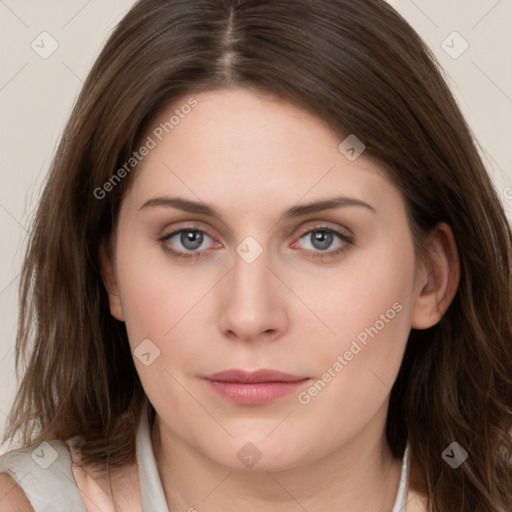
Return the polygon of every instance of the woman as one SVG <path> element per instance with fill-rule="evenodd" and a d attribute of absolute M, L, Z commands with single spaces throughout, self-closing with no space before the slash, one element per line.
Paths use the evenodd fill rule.
<path fill-rule="evenodd" d="M 21 432 L 25 447 L 0 457 L 0 510 L 170 510 L 333 510 L 503 512 L 512 508 L 511 424 L 512 418 L 511 231 L 467 126 L 428 49 L 404 20 L 383 1 L 139 1 L 122 20 L 92 69 L 63 136 L 34 223 L 21 283 L 18 364 L 25 368 L 6 438 Z"/>

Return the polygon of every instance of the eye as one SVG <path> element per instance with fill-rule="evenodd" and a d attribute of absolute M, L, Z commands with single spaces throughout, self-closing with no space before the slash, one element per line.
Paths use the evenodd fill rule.
<path fill-rule="evenodd" d="M 308 246 L 305 250 L 312 253 L 309 255 L 314 258 L 332 258 L 350 249 L 354 245 L 354 240 L 350 237 L 330 228 L 320 226 L 306 232 L 300 237 L 299 241 L 304 240 Z"/>
<path fill-rule="evenodd" d="M 298 242 L 293 243 L 292 248 L 297 248 L 306 253 L 308 257 L 324 259 L 333 258 L 350 249 L 354 244 L 354 240 L 350 237 L 339 232 L 331 228 L 320 226 L 303 233 L 299 239 L 299 242 L 304 240 L 306 247 L 297 247 Z M 178 258 L 197 259 L 202 257 L 209 247 L 208 245 L 204 246 L 207 239 L 213 240 L 205 231 L 192 227 L 185 227 L 166 235 L 159 239 L 159 241 L 165 251 L 173 257 Z"/>
<path fill-rule="evenodd" d="M 200 249 L 207 238 L 212 240 L 208 234 L 201 230 L 193 228 L 182 228 L 159 239 L 165 251 L 176 257 L 191 258 L 198 258 L 206 248 Z M 176 246 L 178 250 L 174 249 Z"/>

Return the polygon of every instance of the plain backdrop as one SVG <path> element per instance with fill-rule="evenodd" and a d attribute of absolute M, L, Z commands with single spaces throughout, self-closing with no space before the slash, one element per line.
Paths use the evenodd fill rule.
<path fill-rule="evenodd" d="M 90 67 L 113 28 L 134 2 L 130 0 L 111 0 L 104 2 L 97 0 L 0 0 L 0 109 L 1 149 L 0 206 L 0 437 L 16 390 L 14 355 L 17 314 L 17 291 L 20 269 L 29 226 L 49 164 L 69 113 Z M 483 156 L 508 213 L 512 219 L 512 30 L 512 0 L 395 0 L 390 2 L 416 29 L 438 57 L 462 109 L 480 144 Z"/>

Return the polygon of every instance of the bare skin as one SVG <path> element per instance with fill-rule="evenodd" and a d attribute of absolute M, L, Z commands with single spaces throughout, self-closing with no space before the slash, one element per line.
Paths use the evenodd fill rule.
<path fill-rule="evenodd" d="M 137 465 L 133 464 L 120 470 L 116 470 L 111 473 L 110 484 L 107 475 L 100 476 L 89 468 L 73 466 L 73 473 L 88 512 L 143 512 L 141 501 Z M 424 490 L 416 475 L 418 470 L 412 464 L 409 475 L 409 487 L 407 491 L 407 512 L 426 512 L 426 499 Z M 28 512 L 32 512 L 33 510 L 20 488 L 16 487 L 16 492 L 11 492 L 8 503 L 14 507 L 12 510 Z M 15 484 L 12 480 L 9 484 L 9 491 L 13 488 Z M 78 461 L 80 457 L 74 454 L 73 458 Z M 396 468 L 392 479 L 396 478 Z M 0 475 L 0 487 L 3 482 Z M 7 482 L 5 488 L 7 492 Z"/>
<path fill-rule="evenodd" d="M 125 322 L 132 351 L 147 339 L 161 352 L 149 366 L 134 358 L 145 392 L 158 413 L 152 432 L 153 448 L 169 510 L 226 511 L 233 510 L 291 512 L 303 508 L 311 512 L 326 510 L 391 512 L 397 491 L 402 461 L 392 458 L 384 433 L 390 389 L 396 377 L 411 327 L 426 329 L 439 321 L 453 298 L 460 277 L 451 228 L 441 224 L 430 239 L 429 259 L 417 260 L 403 199 L 380 168 L 364 154 L 350 162 L 337 148 L 341 141 L 322 121 L 287 103 L 239 89 L 206 92 L 193 95 L 199 104 L 142 161 L 121 206 L 112 261 L 102 250 L 102 268 L 113 317 Z M 231 368 L 253 369 L 270 368 L 310 378 L 300 390 L 263 405 L 241 405 L 215 393 L 205 382 L 205 375 Z M 141 510 L 136 465 L 111 476 L 113 498 L 108 482 L 74 466 L 75 478 L 91 497 L 96 491 L 102 512 Z M 211 205 L 221 217 L 187 212 L 160 203 L 144 206 L 150 199 L 168 195 Z M 349 199 L 343 206 L 291 218 L 280 215 L 289 208 L 341 196 Z M 244 466 L 236 455 L 250 441 L 263 456 L 252 469 Z M 263 252 L 250 264 L 235 251 L 249 235 Z M 408 512 L 426 510 L 416 483 L 408 491 Z M 359 335 L 372 326 L 377 331 L 354 356 L 346 355 Z M 178 230 L 201 236 L 198 250 L 184 246 Z M 155 120 L 155 126 L 168 119 L 174 109 L 168 109 Z M 310 390 L 317 380 L 328 381 L 319 393 Z M 199 253 L 199 257 L 174 257 L 169 251 L 188 254 Z M 335 361 L 344 356 L 342 370 L 336 371 Z M 100 510 L 90 499 L 87 510 Z"/>
<path fill-rule="evenodd" d="M 82 465 L 79 453 L 72 450 L 73 468 L 73 473 L 83 500 L 88 512 L 143 512 L 139 485 L 137 464 L 111 471 L 109 479 L 106 466 L 97 471 Z M 421 481 L 421 475 L 417 467 L 412 462 L 409 472 L 409 485 L 406 498 L 407 506 L 407 512 L 426 512 L 426 498 L 425 489 Z M 14 510 L 32 512 L 32 508 L 22 491 L 12 480 L 8 483 L 8 477 L 0 474 L 0 488 L 10 491 L 7 502 Z M 393 481 L 396 488 L 398 484 L 399 465 L 394 464 L 388 475 L 388 482 Z M 1 487 L 3 483 L 6 487 Z"/>

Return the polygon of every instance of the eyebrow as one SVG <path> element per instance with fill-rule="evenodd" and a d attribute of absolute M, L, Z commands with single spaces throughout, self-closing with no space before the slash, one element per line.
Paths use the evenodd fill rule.
<path fill-rule="evenodd" d="M 306 204 L 293 206 L 281 214 L 280 220 L 289 219 L 293 219 L 311 214 L 318 213 L 327 210 L 343 207 L 362 207 L 376 214 L 376 209 L 367 203 L 355 198 L 341 196 L 317 201 Z M 189 213 L 207 216 L 220 220 L 223 219 L 216 209 L 204 203 L 185 199 L 177 197 L 162 196 L 153 198 L 146 201 L 139 209 L 167 207 L 179 209 Z"/>

